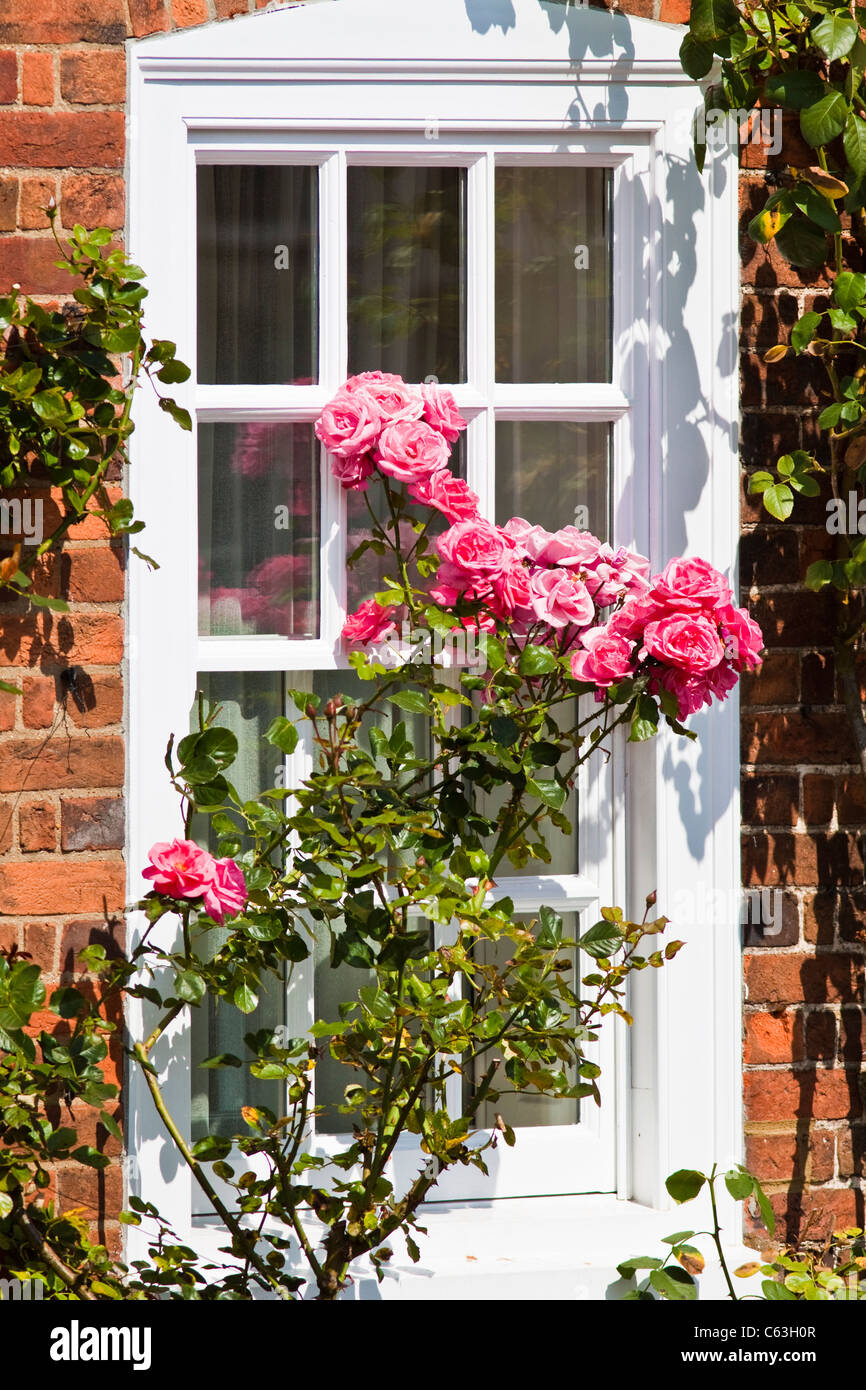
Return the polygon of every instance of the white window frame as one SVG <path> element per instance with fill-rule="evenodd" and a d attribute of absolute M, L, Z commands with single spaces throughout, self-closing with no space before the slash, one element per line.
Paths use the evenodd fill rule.
<path fill-rule="evenodd" d="M 403 0 L 338 0 L 277 11 L 130 44 L 130 163 L 128 245 L 149 271 L 148 323 L 192 363 L 195 345 L 195 164 L 201 162 L 325 162 L 319 217 L 345 225 L 342 173 L 348 150 L 372 163 L 403 162 L 436 125 L 435 159 L 463 163 L 490 149 L 507 158 L 603 164 L 614 168 L 615 386 L 518 388 L 476 383 L 482 334 L 492 334 L 492 294 L 469 313 L 468 382 L 454 393 L 477 430 L 490 422 L 493 404 L 522 418 L 608 419 L 614 422 L 614 537 L 648 554 L 656 570 L 674 553 L 701 553 L 733 577 L 738 533 L 735 351 L 721 358 L 718 344 L 735 340 L 738 298 L 735 164 L 719 153 L 703 183 L 690 160 L 689 117 L 698 97 L 676 59 L 682 29 L 595 11 L 516 0 L 517 23 L 496 27 L 497 0 L 478 0 L 473 21 L 463 0 L 409 8 Z M 672 926 L 689 944 L 671 968 L 637 977 L 631 997 L 637 1021 L 630 1033 L 608 1024 L 604 1040 L 608 1112 L 596 1131 L 616 1147 L 616 1194 L 663 1210 L 669 1204 L 662 1182 L 672 1168 L 735 1160 L 741 1156 L 740 979 L 738 920 L 700 920 L 700 905 L 720 892 L 735 904 L 739 878 L 737 705 L 736 696 L 696 722 L 702 738 L 697 748 L 664 734 L 646 747 L 618 751 L 611 777 L 591 779 L 583 800 L 600 828 L 606 804 L 616 832 L 581 847 L 599 895 L 640 915 L 644 894 L 655 887 L 661 909 L 685 888 L 696 905 L 693 917 Z M 237 670 L 237 643 L 244 643 L 244 670 L 291 670 L 301 654 L 304 668 L 338 666 L 345 577 L 340 540 L 344 500 L 327 470 L 323 474 L 322 631 L 316 643 L 266 638 L 198 638 L 196 611 L 196 466 L 194 446 L 143 394 L 136 416 L 130 491 L 161 570 L 132 566 L 129 602 L 129 897 L 141 894 L 140 870 L 151 844 L 177 830 L 177 805 L 161 766 L 167 733 L 185 729 L 198 670 Z M 262 419 L 313 419 L 345 376 L 345 339 L 323 337 L 318 388 L 204 386 L 178 394 L 200 421 L 242 419 L 252 404 Z M 166 1145 L 144 1084 L 133 1072 L 128 1089 L 131 1189 L 154 1201 L 182 1232 L 191 1228 L 191 1182 Z M 156 1050 L 169 1107 L 182 1125 L 189 1122 L 189 1037 L 180 1024 Z M 321 243 L 322 322 L 345 322 L 345 238 L 327 235 Z M 470 269 L 492 254 L 492 216 L 485 239 L 469 244 Z M 585 906 L 584 882 L 563 886 L 563 908 Z M 687 419 L 678 398 L 682 381 L 690 387 Z M 129 1026 L 141 1026 L 137 1003 Z"/>

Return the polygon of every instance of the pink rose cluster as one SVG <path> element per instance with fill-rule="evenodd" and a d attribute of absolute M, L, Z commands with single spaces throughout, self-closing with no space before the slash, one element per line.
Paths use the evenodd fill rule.
<path fill-rule="evenodd" d="M 500 527 L 478 517 L 455 524 L 436 541 L 441 561 L 432 598 L 443 607 L 452 608 L 459 599 L 480 603 L 501 621 L 507 621 L 514 637 L 525 637 L 540 624 L 532 639 L 539 641 L 561 638 L 571 643 L 579 632 L 597 623 L 600 610 L 648 589 L 649 561 L 623 547 L 616 550 L 589 533 L 568 525 L 554 534 L 517 516 Z"/>
<path fill-rule="evenodd" d="M 217 859 L 192 841 L 177 839 L 170 842 L 157 842 L 148 853 L 150 865 L 141 872 L 144 878 L 150 880 L 154 891 L 176 899 L 201 899 L 205 911 L 222 926 L 226 917 L 236 916 L 243 908 L 248 896 L 243 872 L 231 858 Z"/>
<path fill-rule="evenodd" d="M 727 580 L 704 559 L 672 559 L 663 572 L 653 578 L 643 593 L 634 593 L 620 605 L 606 623 L 580 635 L 581 648 L 570 660 L 574 677 L 603 689 L 635 672 L 641 664 L 649 662 L 651 671 L 650 691 L 656 694 L 665 689 L 675 697 L 680 719 L 729 694 L 741 673 L 760 664 L 763 641 L 761 630 L 745 609 L 736 606 Z"/>

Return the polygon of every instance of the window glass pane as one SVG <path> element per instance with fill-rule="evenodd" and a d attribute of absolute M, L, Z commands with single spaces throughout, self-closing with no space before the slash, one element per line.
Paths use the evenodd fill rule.
<path fill-rule="evenodd" d="M 503 524 L 513 516 L 519 516 L 555 532 L 568 523 L 590 531 L 602 540 L 607 540 L 609 531 L 610 427 L 608 423 L 510 421 L 496 423 L 496 523 Z"/>
<path fill-rule="evenodd" d="M 324 924 L 310 923 L 316 934 L 315 959 L 315 1014 L 317 1019 L 334 1020 L 340 1018 L 339 1005 L 356 997 L 360 988 L 372 982 L 374 973 L 342 963 L 334 969 L 331 965 L 331 933 Z M 337 1107 L 343 1103 L 345 1087 L 361 1080 L 361 1074 L 330 1057 L 326 1044 L 316 1067 L 316 1105 L 325 1107 L 323 1113 L 316 1118 L 316 1130 L 321 1133 L 346 1133 L 351 1127 L 351 1118 L 340 1114 Z M 370 698 L 370 687 L 351 671 L 315 672 L 311 686 L 323 703 L 339 694 L 356 703 Z M 375 723 L 389 738 L 396 723 L 402 720 L 406 723 L 407 733 L 416 748 L 426 747 L 427 723 L 423 716 L 417 716 L 390 707 L 375 716 Z M 341 918 L 331 922 L 331 931 L 339 935 L 344 926 Z M 399 857 L 395 856 L 392 863 L 395 869 L 399 867 Z M 420 929 L 420 920 L 412 929 Z M 407 772 L 407 779 L 414 774 Z"/>
<path fill-rule="evenodd" d="M 282 1082 L 253 1079 L 246 1068 L 201 1069 L 200 1062 L 214 1054 L 231 1053 L 247 1062 L 253 1060 L 243 1040 L 245 1034 L 266 1028 L 275 1030 L 285 1019 L 285 984 L 272 974 L 262 978 L 258 1007 L 246 1015 L 224 1001 L 209 996 L 206 1004 L 192 1010 L 192 1130 L 194 1140 L 209 1132 L 228 1136 L 245 1131 L 240 1109 L 244 1105 L 264 1105 L 280 1115 L 284 1107 Z M 271 720 L 284 713 L 283 675 L 268 673 L 208 673 L 199 675 L 198 686 L 207 703 L 219 702 L 222 707 L 218 722 L 236 735 L 239 746 L 238 757 L 228 776 L 242 798 L 250 798 L 277 783 L 279 753 L 263 739 Z M 229 931 L 214 927 L 194 943 L 200 954 L 215 954 L 228 937 Z M 209 817 L 200 834 L 192 833 L 200 842 L 210 826 Z M 207 846 L 215 853 L 218 846 L 214 837 Z"/>
<path fill-rule="evenodd" d="M 502 382 L 595 382 L 611 380 L 611 260 L 610 171 L 572 166 L 524 167 L 497 166 L 495 187 L 496 301 L 496 378 Z"/>
<path fill-rule="evenodd" d="M 495 1084 L 500 1093 L 497 1100 L 482 1103 L 476 1117 L 477 1128 L 492 1129 L 498 1113 L 511 1128 L 571 1125 L 579 1123 L 579 1100 L 560 1098 L 530 1093 L 515 1094 L 504 1074 L 504 1064 L 499 1070 Z M 514 944 L 507 938 L 495 943 L 481 940 L 474 946 L 474 957 L 479 966 L 494 966 L 502 968 L 513 953 Z M 464 1073 L 464 1085 L 468 1101 L 474 1087 L 480 1084 L 491 1059 L 491 1053 L 486 1053 L 475 1060 L 471 1074 Z M 576 913 L 563 914 L 564 936 L 575 939 L 579 930 Z M 560 958 L 572 960 L 572 971 L 566 979 L 573 989 L 576 950 L 560 952 Z M 569 1084 L 576 1084 L 577 1078 L 575 1066 L 566 1066 L 565 1071 Z M 519 914 L 514 918 L 515 922 L 528 925 L 533 919 L 530 914 Z M 564 1027 L 574 1023 L 574 1011 L 569 1009 Z"/>
<path fill-rule="evenodd" d="M 318 346 L 317 262 L 318 254 L 318 169 L 311 167 L 199 166 L 197 173 L 198 306 L 198 380 L 203 383 L 284 383 L 307 384 L 318 380 Z"/>
<path fill-rule="evenodd" d="M 453 168 L 349 167 L 348 171 L 348 223 L 349 373 L 378 369 L 398 373 L 407 381 L 420 382 L 430 375 L 451 383 L 465 380 L 465 170 Z"/>
<path fill-rule="evenodd" d="M 373 478 L 365 493 L 347 490 L 347 541 L 346 552 L 348 557 L 371 533 L 370 508 L 379 522 L 384 523 L 389 517 L 385 491 Z M 354 566 L 347 566 L 347 607 L 350 612 L 383 588 L 386 571 L 395 574 L 394 556 L 389 552 L 381 556 L 371 549 L 366 549 Z M 427 533 L 428 538 L 440 535 L 451 525 L 443 513 L 413 504 L 412 517 L 423 521 L 430 517 Z M 456 477 L 465 478 L 465 434 L 461 434 L 451 448 L 449 467 Z M 402 520 L 401 543 L 407 555 L 417 540 L 408 520 Z M 421 587 L 428 587 L 434 581 L 428 580 L 421 584 L 414 564 L 409 563 L 410 578 Z"/>
<path fill-rule="evenodd" d="M 320 508 L 320 449 L 310 424 L 253 422 L 238 424 L 223 423 L 199 425 L 199 630 L 202 635 L 270 634 L 296 638 L 316 637 L 319 630 Z"/>

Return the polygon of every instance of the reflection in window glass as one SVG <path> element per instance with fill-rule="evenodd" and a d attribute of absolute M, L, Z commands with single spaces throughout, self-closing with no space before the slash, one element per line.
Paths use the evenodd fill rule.
<path fill-rule="evenodd" d="M 588 531 L 605 541 L 609 535 L 610 427 L 607 423 L 585 422 L 508 421 L 496 423 L 496 523 L 503 524 L 513 516 L 521 516 L 554 532 L 567 523 Z"/>
<path fill-rule="evenodd" d="M 579 1122 L 579 1100 L 553 1097 L 537 1093 L 515 1093 L 507 1080 L 503 1064 L 497 1074 L 495 1085 L 500 1094 L 496 1100 L 481 1103 L 476 1118 L 477 1128 L 490 1129 L 495 1125 L 497 1113 L 511 1128 L 573 1125 Z M 513 953 L 514 943 L 507 938 L 497 942 L 479 941 L 474 948 L 474 957 L 479 965 L 503 967 Z M 475 1060 L 471 1074 L 464 1073 L 464 1091 L 468 1105 L 474 1087 L 479 1086 L 492 1056 L 486 1053 Z M 564 936 L 575 940 L 579 932 L 577 914 L 563 914 Z M 560 952 L 560 958 L 572 960 L 572 972 L 566 979 L 573 987 L 576 950 Z M 577 1082 L 576 1067 L 568 1066 L 565 1070 L 569 1085 Z M 535 915 L 520 914 L 515 917 L 515 922 L 528 925 Z M 574 1011 L 570 1009 L 562 1026 L 570 1026 L 574 1021 Z"/>
<path fill-rule="evenodd" d="M 407 381 L 418 382 L 433 374 L 444 383 L 465 381 L 465 170 L 453 168 L 349 167 L 348 172 L 348 207 L 349 373 L 377 370 L 399 373 Z"/>
<path fill-rule="evenodd" d="M 314 167 L 199 166 L 197 173 L 198 302 L 198 380 L 203 383 L 279 383 L 310 384 L 318 379 L 318 319 L 317 286 L 318 230 L 318 170 Z"/>
<path fill-rule="evenodd" d="M 495 197 L 496 283 L 496 380 L 503 382 L 597 382 L 611 380 L 611 221 L 610 210 L 611 176 L 608 170 L 573 166 L 511 167 L 499 165 L 496 171 Z"/>
<path fill-rule="evenodd" d="M 199 425 L 199 630 L 202 635 L 270 634 L 302 639 L 319 635 L 320 508 L 319 504 L 320 452 L 311 424 L 251 422 L 239 424 L 221 423 Z"/>
<path fill-rule="evenodd" d="M 210 1132 L 227 1136 L 247 1132 L 240 1112 L 243 1105 L 265 1105 L 279 1115 L 284 1107 L 282 1082 L 252 1079 L 245 1064 L 253 1059 L 243 1040 L 245 1034 L 279 1027 L 285 1019 L 285 985 L 273 975 L 263 976 L 257 1009 L 246 1015 L 225 1001 L 209 995 L 206 1003 L 192 1011 L 192 1132 L 194 1140 Z M 284 712 L 282 675 L 270 673 L 204 673 L 198 677 L 198 687 L 205 698 L 205 706 L 217 702 L 222 706 L 217 723 L 233 731 L 239 742 L 238 758 L 227 774 L 242 798 L 250 798 L 276 784 L 280 770 L 278 752 L 263 738 L 271 721 Z M 214 928 L 193 944 L 201 954 L 215 954 L 230 935 L 226 929 Z M 206 1057 L 228 1052 L 244 1060 L 243 1068 L 202 1069 L 200 1064 Z M 198 835 L 194 825 L 193 836 L 203 843 L 210 825 L 209 818 Z M 216 853 L 216 837 L 207 846 Z M 199 727 L 195 715 L 192 727 Z"/>

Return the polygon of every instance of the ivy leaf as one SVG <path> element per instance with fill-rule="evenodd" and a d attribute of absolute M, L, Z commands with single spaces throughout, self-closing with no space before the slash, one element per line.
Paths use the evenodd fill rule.
<path fill-rule="evenodd" d="M 818 101 L 812 105 L 803 109 L 800 118 L 801 132 L 809 145 L 816 147 L 828 144 L 840 134 L 845 127 L 849 111 L 848 104 L 840 91 L 831 89 Z"/>
<path fill-rule="evenodd" d="M 828 15 L 811 29 L 811 38 L 831 61 L 843 57 L 852 47 L 858 36 L 858 25 L 850 15 L 834 13 Z"/>

